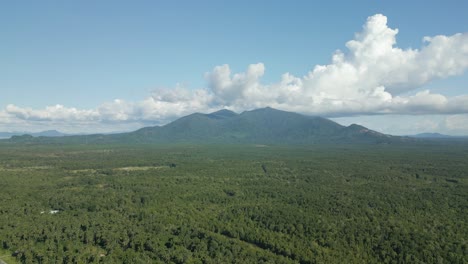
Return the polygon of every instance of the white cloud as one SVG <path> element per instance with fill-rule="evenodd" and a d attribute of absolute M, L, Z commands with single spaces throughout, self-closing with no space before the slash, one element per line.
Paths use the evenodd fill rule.
<path fill-rule="evenodd" d="M 178 86 L 174 89 L 160 89 L 153 92 L 152 96 L 137 105 L 145 120 L 160 120 L 164 122 L 170 119 L 195 112 L 202 112 L 217 109 L 218 105 L 213 103 L 214 95 L 205 89 L 191 90 Z"/>
<path fill-rule="evenodd" d="M 455 115 L 387 115 L 383 117 L 379 115 L 352 117 L 345 117 L 333 118 L 333 120 L 343 125 L 349 125 L 353 123 L 357 123 L 381 132 L 394 135 L 411 135 L 428 132 L 435 132 L 443 134 L 464 136 L 468 135 L 468 114 L 457 114 Z"/>
<path fill-rule="evenodd" d="M 440 94 L 435 94 L 425 91 L 412 96 L 401 95 L 417 89 L 431 80 L 462 74 L 468 66 L 468 34 L 457 34 L 450 36 L 425 37 L 422 50 L 410 49 L 405 50 L 395 47 L 398 30 L 389 28 L 385 16 L 379 14 L 368 18 L 361 32 L 356 34 L 355 39 L 346 43 L 349 52 L 336 51 L 332 58 L 332 63 L 327 65 L 318 65 L 304 77 L 300 78 L 288 73 L 282 76 L 282 80 L 275 84 L 261 84 L 260 79 L 266 70 L 262 63 L 250 65 L 245 73 L 232 74 L 228 65 L 215 67 L 212 72 L 206 74 L 215 99 L 221 106 L 236 109 L 246 109 L 264 106 L 269 106 L 311 114 L 332 116 L 360 114 L 410 114 L 466 112 L 467 97 L 447 98 Z"/>
<path fill-rule="evenodd" d="M 223 108 L 240 111 L 267 106 L 314 115 L 340 116 L 390 114 L 422 115 L 427 114 L 459 114 L 468 113 L 468 95 L 449 97 L 426 90 L 415 93 L 422 86 L 432 80 L 463 74 L 468 67 L 468 33 L 461 33 L 449 36 L 424 37 L 421 49 L 401 49 L 396 46 L 396 37 L 398 30 L 387 27 L 387 18 L 380 13 L 368 18 L 361 32 L 355 34 L 355 38 L 347 42 L 345 52 L 338 50 L 333 54 L 330 65 L 316 65 L 306 76 L 297 77 L 289 73 L 283 74 L 279 83 L 263 84 L 261 79 L 265 72 L 265 65 L 261 63 L 249 65 L 244 73 L 232 73 L 228 64 L 214 67 L 212 71 L 205 74 L 208 85 L 206 89 L 188 89 L 179 85 L 172 89 L 160 89 L 153 92 L 151 96 L 139 102 L 128 102 L 120 100 L 104 103 L 95 109 L 83 110 L 57 105 L 38 110 L 9 105 L 0 114 L 0 123 L 15 120 L 42 122 L 73 122 L 77 124 L 100 123 L 114 124 L 123 123 L 146 125 L 164 123 L 180 116 L 195 112 L 208 112 Z"/>
<path fill-rule="evenodd" d="M 16 105 L 8 104 L 3 114 L 3 115 L 7 114 L 18 119 L 24 120 L 41 121 L 85 121 L 96 120 L 99 115 L 95 110 L 79 110 L 75 108 L 68 108 L 58 104 L 54 106 L 48 106 L 42 110 L 36 110 L 29 108 L 23 108 L 15 106 Z"/>

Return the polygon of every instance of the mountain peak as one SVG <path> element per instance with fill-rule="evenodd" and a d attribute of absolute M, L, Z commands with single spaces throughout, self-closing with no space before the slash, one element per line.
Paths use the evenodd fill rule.
<path fill-rule="evenodd" d="M 236 113 L 230 110 L 226 109 L 220 109 L 220 110 L 210 113 L 211 114 L 231 114 L 236 115 Z"/>
<path fill-rule="evenodd" d="M 365 127 L 357 124 L 352 124 L 348 126 L 349 129 L 357 131 L 365 130 L 369 130 Z"/>
<path fill-rule="evenodd" d="M 295 114 L 300 115 L 297 113 L 295 113 L 277 109 L 270 107 L 266 107 L 262 108 L 259 108 L 247 111 L 242 112 L 242 115 L 248 114 L 246 115 L 253 114 L 258 114 L 265 115 L 263 114 L 272 115 L 281 114 L 279 115 L 286 114 Z"/>
<path fill-rule="evenodd" d="M 250 111 L 246 111 L 249 112 L 264 112 L 279 111 L 283 111 L 281 110 L 275 109 L 271 107 L 267 106 L 267 107 L 255 109 Z"/>
<path fill-rule="evenodd" d="M 206 115 L 209 117 L 217 119 L 221 119 L 233 117 L 238 115 L 234 112 L 230 110 L 226 109 L 222 109 L 215 112 Z"/>

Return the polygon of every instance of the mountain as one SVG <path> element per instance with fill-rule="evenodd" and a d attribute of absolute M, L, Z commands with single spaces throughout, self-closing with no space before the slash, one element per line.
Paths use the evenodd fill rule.
<path fill-rule="evenodd" d="M 409 137 L 423 139 L 468 139 L 468 136 L 454 136 L 437 133 L 421 133 L 419 134 L 407 136 Z"/>
<path fill-rule="evenodd" d="M 420 134 L 413 135 L 409 135 L 409 137 L 418 138 L 450 138 L 451 136 L 438 133 L 418 133 Z"/>
<path fill-rule="evenodd" d="M 36 133 L 31 134 L 32 136 L 37 137 L 43 136 L 46 137 L 57 137 L 66 136 L 67 134 L 62 133 L 56 130 L 46 130 L 48 131 L 44 131 Z"/>
<path fill-rule="evenodd" d="M 438 133 L 419 133 L 421 134 L 411 135 L 408 137 L 421 138 L 452 138 L 452 136 L 442 134 Z"/>
<path fill-rule="evenodd" d="M 222 110 L 217 111 L 207 115 L 208 116 L 212 118 L 219 119 L 224 119 L 233 117 L 237 115 L 235 112 L 226 109 L 222 109 Z"/>
<path fill-rule="evenodd" d="M 126 134 L 115 135 L 114 139 L 118 141 L 130 140 L 135 142 L 174 143 L 243 143 L 266 144 L 305 144 L 328 143 L 389 143 L 400 138 L 382 134 L 359 125 L 343 126 L 325 118 L 308 116 L 296 113 L 283 111 L 267 107 L 237 114 L 228 110 L 222 110 L 208 114 L 195 113 L 176 120 L 164 126 L 148 127 Z"/>
<path fill-rule="evenodd" d="M 49 137 L 59 137 L 66 136 L 68 135 L 55 130 L 48 130 L 46 131 L 38 132 L 34 133 L 26 132 L 0 132 L 0 138 L 9 138 L 13 136 L 17 136 L 26 135 L 24 134 L 30 135 L 34 137 L 42 137 L 40 136 Z"/>
<path fill-rule="evenodd" d="M 344 143 L 355 144 L 376 144 L 409 141 L 408 137 L 397 137 L 383 134 L 355 124 L 346 127 L 325 118 L 305 115 L 275 109 L 267 107 L 238 114 L 228 110 L 222 110 L 208 114 L 196 113 L 182 117 L 164 126 L 146 127 L 133 132 L 108 135 L 67 136 L 58 138 L 40 137 L 36 138 L 25 136 L 12 138 L 11 141 L 16 142 L 68 143 L 88 144 L 93 143 L 154 143 L 158 144 L 181 143 L 224 144 L 293 144 L 297 145 L 304 144 L 340 144 Z"/>

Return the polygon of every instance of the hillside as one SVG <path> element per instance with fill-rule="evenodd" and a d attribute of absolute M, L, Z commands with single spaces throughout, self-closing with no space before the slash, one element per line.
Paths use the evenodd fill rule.
<path fill-rule="evenodd" d="M 307 116 L 296 113 L 283 111 L 270 108 L 263 108 L 237 114 L 227 110 L 222 110 L 208 114 L 195 113 L 181 118 L 164 126 L 146 127 L 131 133 L 114 135 L 113 139 L 119 141 L 127 141 L 165 143 L 243 143 L 266 144 L 306 144 L 329 143 L 387 143 L 397 140 L 398 138 L 382 134 L 360 126 L 354 125 L 346 127 L 324 118 Z"/>

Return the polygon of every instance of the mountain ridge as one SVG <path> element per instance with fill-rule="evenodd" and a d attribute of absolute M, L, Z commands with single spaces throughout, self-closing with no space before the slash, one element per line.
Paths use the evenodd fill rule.
<path fill-rule="evenodd" d="M 398 141 L 402 138 L 383 134 L 355 124 L 347 127 L 322 117 L 316 116 L 309 116 L 293 112 L 283 111 L 267 107 L 243 112 L 238 114 L 226 109 L 207 114 L 195 113 L 185 116 L 163 126 L 146 127 L 130 133 L 124 136 L 130 137 L 136 142 L 169 143 L 236 143 L 259 144 L 308 144 L 331 143 L 389 143 L 393 141 Z M 122 139 L 122 134 L 114 137 Z"/>

